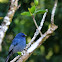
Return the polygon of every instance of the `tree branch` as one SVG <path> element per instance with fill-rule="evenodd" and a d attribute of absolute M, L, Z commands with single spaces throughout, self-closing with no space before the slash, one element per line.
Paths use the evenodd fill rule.
<path fill-rule="evenodd" d="M 51 25 L 55 24 L 54 23 L 54 18 L 55 12 L 57 5 L 58 0 L 55 0 L 55 2 L 54 6 L 52 10 L 51 17 Z"/>
<path fill-rule="evenodd" d="M 32 16 L 34 22 L 36 27 L 42 37 L 42 34 L 40 30 L 37 28 L 39 28 L 37 24 L 34 16 Z"/>
<path fill-rule="evenodd" d="M 44 13 L 42 20 L 41 19 L 40 26 L 38 27 L 38 29 L 36 29 L 36 32 L 34 34 L 33 38 L 31 39 L 31 41 L 28 43 L 28 45 L 26 46 L 26 48 L 30 47 L 31 44 L 33 43 L 39 33 L 39 30 L 41 30 L 44 22 L 45 20 L 45 17 L 46 17 L 48 10 L 46 9 L 46 12 Z M 39 30 L 38 29 L 39 29 Z"/>
<path fill-rule="evenodd" d="M 16 10 L 17 10 L 18 6 L 18 0 L 11 0 L 11 2 L 10 9 L 9 9 L 7 14 L 4 18 L 2 24 L 0 26 L 0 52 L 2 49 L 2 45 L 1 45 L 6 32 L 8 29 L 13 17 Z"/>

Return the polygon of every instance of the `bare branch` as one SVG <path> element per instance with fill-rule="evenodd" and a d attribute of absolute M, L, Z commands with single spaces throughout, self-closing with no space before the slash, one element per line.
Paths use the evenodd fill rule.
<path fill-rule="evenodd" d="M 10 8 L 6 16 L 5 16 L 3 21 L 1 25 L 0 26 L 0 52 L 2 48 L 2 46 L 1 45 L 6 32 L 7 31 L 10 24 L 14 15 L 15 11 L 17 10 L 18 4 L 18 0 L 11 0 L 11 3 Z"/>
<path fill-rule="evenodd" d="M 38 30 L 41 36 L 42 36 L 42 34 L 40 30 L 39 29 L 38 25 L 37 24 L 34 16 L 32 16 L 34 22 L 36 27 Z"/>
<path fill-rule="evenodd" d="M 59 0 L 55 0 L 55 2 L 54 6 L 52 10 L 51 17 L 51 25 L 55 24 L 54 23 L 54 18 L 55 12 L 57 5 L 57 1 Z"/>
<path fill-rule="evenodd" d="M 45 18 L 48 11 L 48 9 L 46 9 L 46 12 L 44 14 L 42 19 L 40 23 L 39 29 L 41 29 L 42 29 L 44 21 L 45 21 Z M 42 28 L 40 28 L 40 27 L 41 27 Z"/>

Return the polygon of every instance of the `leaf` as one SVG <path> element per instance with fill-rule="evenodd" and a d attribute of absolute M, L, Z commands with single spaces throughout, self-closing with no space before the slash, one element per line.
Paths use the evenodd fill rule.
<path fill-rule="evenodd" d="M 38 0 L 34 0 L 35 5 L 37 6 L 38 4 Z"/>
<path fill-rule="evenodd" d="M 45 10 L 38 10 L 33 13 L 35 14 L 43 14 L 47 11 Z"/>
<path fill-rule="evenodd" d="M 23 15 L 31 16 L 32 15 L 28 12 L 24 12 L 20 14 Z"/>
<path fill-rule="evenodd" d="M 35 12 L 35 5 L 31 7 L 30 12 L 33 13 Z"/>
<path fill-rule="evenodd" d="M 21 52 L 17 52 L 19 56 L 20 54 L 21 56 Z"/>

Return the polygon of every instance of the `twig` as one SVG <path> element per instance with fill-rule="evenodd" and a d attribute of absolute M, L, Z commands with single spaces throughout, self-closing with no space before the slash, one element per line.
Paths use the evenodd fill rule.
<path fill-rule="evenodd" d="M 2 46 L 1 45 L 6 32 L 11 22 L 15 12 L 17 10 L 18 4 L 18 0 L 11 0 L 11 3 L 10 8 L 6 16 L 5 16 L 3 21 L 1 25 L 0 26 L 0 52 L 2 50 Z"/>
<path fill-rule="evenodd" d="M 45 18 L 47 14 L 48 10 L 46 8 L 46 11 L 43 16 L 42 20 L 41 20 L 39 28 L 37 29 L 36 28 L 36 32 L 35 32 L 33 37 L 26 47 L 27 48 L 31 45 L 36 38 L 39 33 L 39 32 L 38 29 L 39 29 L 40 31 L 42 28 L 43 24 L 45 20 Z"/>
<path fill-rule="evenodd" d="M 34 16 L 32 16 L 34 22 L 36 27 L 38 30 L 41 36 L 42 36 L 42 34 L 40 30 L 39 29 L 38 25 L 37 24 Z"/>
<path fill-rule="evenodd" d="M 57 5 L 57 1 L 59 0 L 55 0 L 55 2 L 54 6 L 52 10 L 51 17 L 51 25 L 55 24 L 54 23 L 54 18 L 55 12 Z"/>
<path fill-rule="evenodd" d="M 46 9 L 46 11 L 43 16 L 43 18 L 40 23 L 39 29 L 41 29 L 42 29 L 44 21 L 45 21 L 45 18 L 48 11 L 48 9 Z M 42 28 L 40 28 L 40 27 L 41 27 Z"/>

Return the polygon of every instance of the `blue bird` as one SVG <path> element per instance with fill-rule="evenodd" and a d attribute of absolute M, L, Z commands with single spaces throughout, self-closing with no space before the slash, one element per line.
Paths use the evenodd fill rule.
<path fill-rule="evenodd" d="M 23 51 L 23 50 L 26 46 L 26 40 L 25 36 L 27 36 L 23 33 L 18 33 L 13 40 L 9 48 L 9 52 L 5 62 L 9 62 L 8 61 L 10 57 L 11 56 L 15 53 Z"/>

